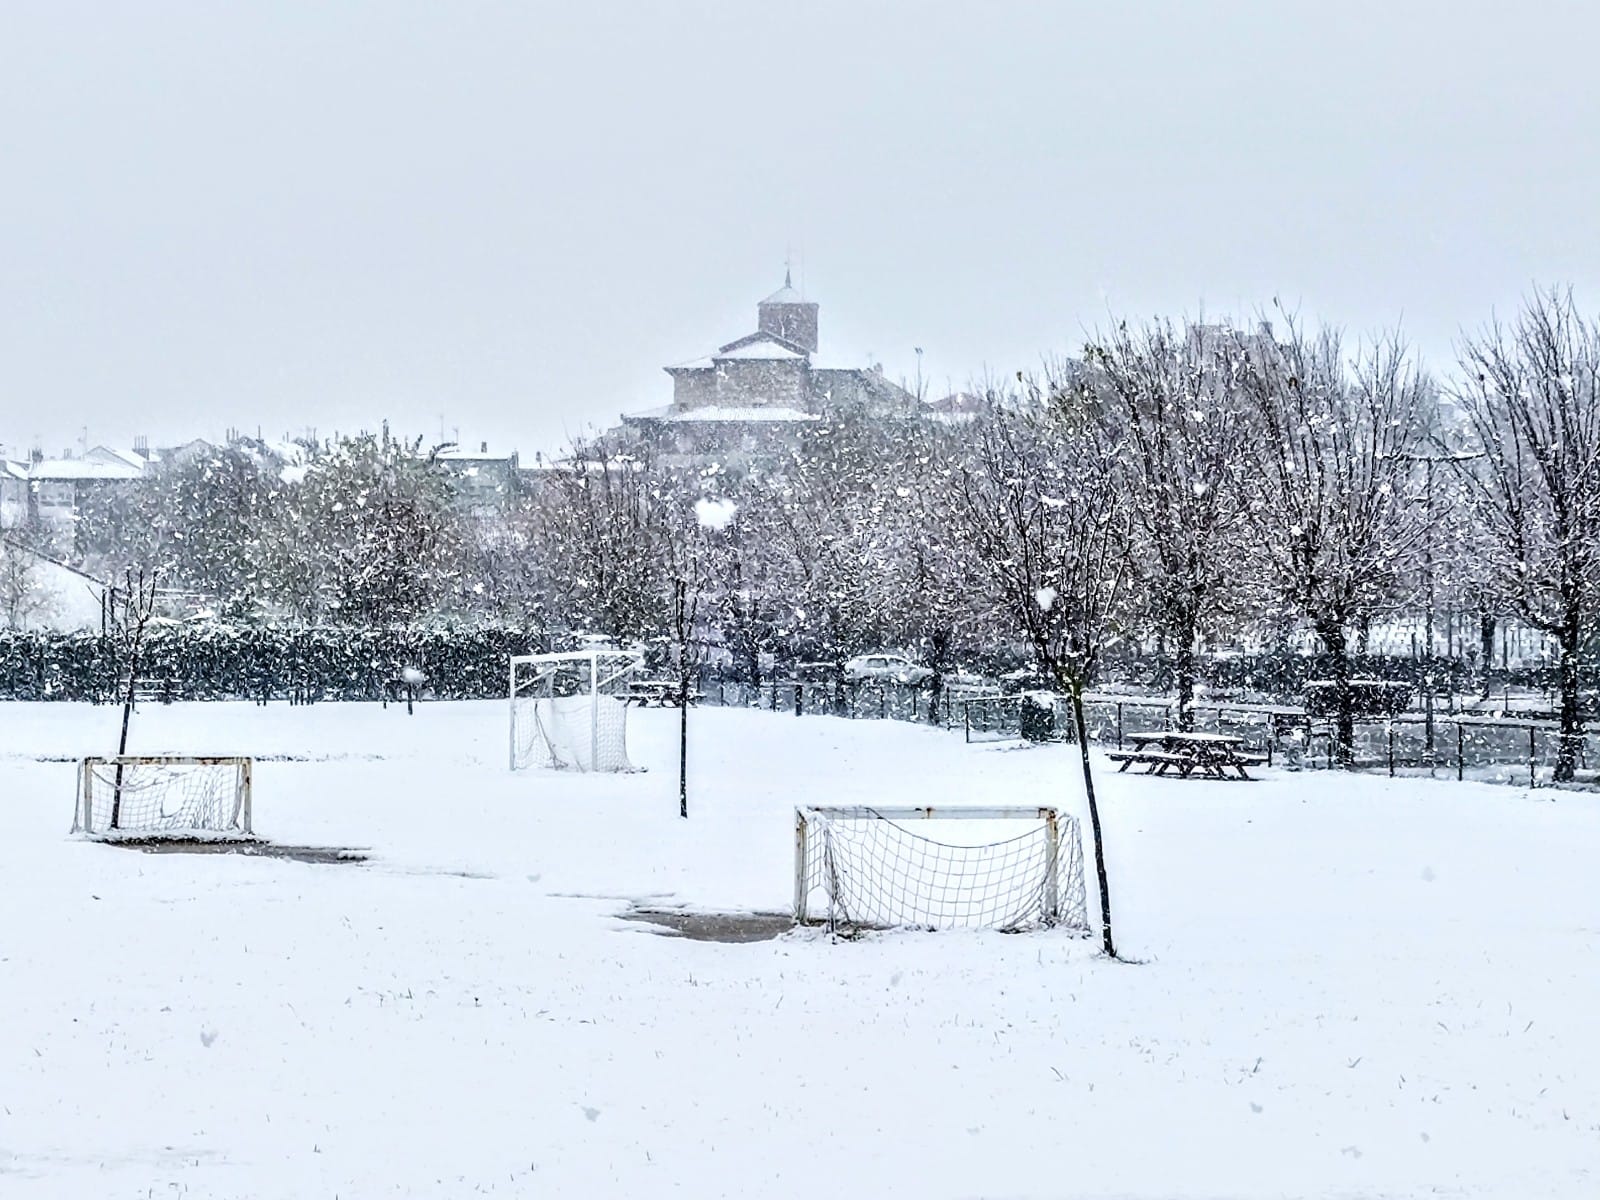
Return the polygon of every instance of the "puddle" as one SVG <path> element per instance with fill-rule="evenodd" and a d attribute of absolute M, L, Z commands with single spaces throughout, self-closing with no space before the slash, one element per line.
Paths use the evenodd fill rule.
<path fill-rule="evenodd" d="M 793 917 L 787 913 L 716 913 L 655 909 L 634 909 L 623 915 L 625 919 L 659 926 L 665 936 L 680 936 L 693 940 L 724 943 L 745 943 L 770 940 L 794 928 Z"/>
<path fill-rule="evenodd" d="M 322 846 L 293 846 L 262 841 L 168 838 L 118 838 L 104 840 L 103 844 L 154 854 L 236 854 L 245 856 L 273 858 L 313 864 L 359 864 L 366 861 L 366 853 L 346 848 Z"/>

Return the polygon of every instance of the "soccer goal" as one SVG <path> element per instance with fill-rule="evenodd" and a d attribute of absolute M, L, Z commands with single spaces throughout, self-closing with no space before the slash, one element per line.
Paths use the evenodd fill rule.
<path fill-rule="evenodd" d="M 795 921 L 859 928 L 991 928 L 1008 931 L 1055 926 L 1089 932 L 1081 835 L 1076 818 L 1051 807 L 851 807 L 797 808 L 795 838 Z"/>
<path fill-rule="evenodd" d="M 72 832 L 105 837 L 247 837 L 251 835 L 252 759 L 245 757 L 114 756 L 85 758 L 80 762 L 78 801 Z"/>
<path fill-rule="evenodd" d="M 581 771 L 623 772 L 633 770 L 626 747 L 627 701 L 631 682 L 643 663 L 640 655 L 617 651 L 586 651 L 512 657 L 510 665 L 510 768 L 547 767 Z"/>

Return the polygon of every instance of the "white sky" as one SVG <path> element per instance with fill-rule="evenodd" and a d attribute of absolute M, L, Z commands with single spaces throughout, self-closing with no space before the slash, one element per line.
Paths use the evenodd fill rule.
<path fill-rule="evenodd" d="M 1582 301 L 1600 294 L 1600 73 L 1593 58 L 1600 18 L 1588 4 L 1004 3 L 419 3 L 125 4 L 9 0 L 0 9 L 0 440 L 8 451 L 131 439 L 375 428 L 438 434 L 533 451 L 671 396 L 662 365 L 691 359 L 753 327 L 755 300 L 780 285 L 787 250 L 821 310 L 822 360 L 913 377 L 920 345 L 931 392 L 1038 364 L 1113 315 L 1251 316 L 1273 299 L 1359 335 L 1398 322 L 1439 367 L 1459 330 L 1512 310 L 1533 283 L 1573 283 Z"/>

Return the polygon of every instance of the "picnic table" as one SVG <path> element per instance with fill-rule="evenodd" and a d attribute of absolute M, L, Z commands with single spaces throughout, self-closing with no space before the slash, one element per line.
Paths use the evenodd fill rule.
<path fill-rule="evenodd" d="M 1265 763 L 1266 756 L 1244 751 L 1244 737 L 1227 734 L 1167 730 L 1129 734 L 1126 739 L 1133 744 L 1134 750 L 1111 752 L 1109 758 L 1120 763 L 1119 772 L 1124 772 L 1135 763 L 1145 764 L 1147 774 L 1166 774 L 1173 771 L 1182 779 L 1198 773 L 1203 777 L 1226 779 L 1231 769 L 1241 779 L 1251 779 L 1245 768 Z"/>
<path fill-rule="evenodd" d="M 681 684 L 674 680 L 635 680 L 629 684 L 623 703 L 632 703 L 641 707 L 653 705 L 665 707 L 678 705 L 683 701 L 684 691 Z M 687 697 L 689 703 L 694 705 L 700 698 L 700 693 L 691 685 Z"/>

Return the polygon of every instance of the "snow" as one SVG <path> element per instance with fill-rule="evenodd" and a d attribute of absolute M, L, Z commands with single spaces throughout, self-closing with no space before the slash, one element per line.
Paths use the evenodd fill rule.
<path fill-rule="evenodd" d="M 1052 934 L 897 934 L 841 943 L 811 932 L 737 946 L 666 938 L 622 917 L 631 900 L 712 910 L 787 909 L 795 803 L 1058 803 L 1077 810 L 1076 748 L 964 744 L 959 734 L 896 723 L 701 708 L 690 714 L 690 821 L 676 819 L 676 711 L 630 709 L 630 755 L 646 773 L 599 777 L 506 772 L 503 703 L 402 705 L 146 705 L 134 719 L 134 749 L 254 753 L 257 831 L 282 843 L 366 847 L 370 862 L 348 867 L 218 855 L 150 855 L 69 839 L 75 756 L 114 742 L 114 707 L 7 704 L 0 727 L 0 1014 L 0 1195 L 13 1199 L 188 1195 L 248 1200 L 314 1196 L 1336 1196 L 1591 1197 L 1600 1181 L 1600 1034 L 1596 1033 L 1600 803 L 1595 796 L 1420 780 L 1273 772 L 1253 785 L 1100 773 L 1121 963 L 1097 957 L 1094 942 Z"/>
<path fill-rule="evenodd" d="M 144 471 L 127 463 L 85 459 L 47 459 L 31 464 L 27 469 L 29 478 L 36 481 L 63 480 L 134 480 L 143 477 Z"/>
<path fill-rule="evenodd" d="M 700 526 L 709 530 L 718 531 L 725 529 L 736 515 L 738 506 L 732 501 L 719 499 L 701 498 L 696 501 L 694 507 L 697 521 Z"/>
<path fill-rule="evenodd" d="M 821 420 L 821 416 L 790 407 L 774 406 L 704 406 L 670 413 L 661 419 L 668 422 L 808 422 Z"/>
<path fill-rule="evenodd" d="M 713 361 L 732 360 L 789 360 L 804 359 L 808 356 L 770 340 L 762 340 L 745 345 L 719 351 L 713 356 Z"/>

